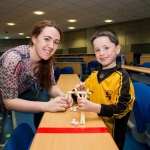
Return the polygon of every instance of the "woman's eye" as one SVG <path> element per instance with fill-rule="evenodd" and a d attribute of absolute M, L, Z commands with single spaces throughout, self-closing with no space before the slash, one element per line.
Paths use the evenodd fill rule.
<path fill-rule="evenodd" d="M 49 38 L 45 38 L 45 41 L 49 41 Z"/>
<path fill-rule="evenodd" d="M 53 42 L 57 45 L 60 43 L 57 41 Z"/>

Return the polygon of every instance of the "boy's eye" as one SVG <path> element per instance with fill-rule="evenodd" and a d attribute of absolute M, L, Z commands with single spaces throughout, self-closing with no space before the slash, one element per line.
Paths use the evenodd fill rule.
<path fill-rule="evenodd" d="M 105 49 L 109 49 L 109 47 L 105 47 Z"/>
<path fill-rule="evenodd" d="M 99 49 L 96 49 L 95 52 L 99 52 Z"/>

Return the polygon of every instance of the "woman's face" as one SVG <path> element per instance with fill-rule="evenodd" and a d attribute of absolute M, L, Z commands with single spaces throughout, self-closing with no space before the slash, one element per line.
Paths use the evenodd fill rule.
<path fill-rule="evenodd" d="M 32 39 L 33 42 L 35 47 L 35 52 L 41 61 L 41 59 L 42 59 L 46 60 L 50 58 L 56 51 L 57 50 L 60 39 L 60 35 L 58 30 L 56 28 L 52 27 L 45 27 L 42 31 L 37 37 L 33 36 Z"/>

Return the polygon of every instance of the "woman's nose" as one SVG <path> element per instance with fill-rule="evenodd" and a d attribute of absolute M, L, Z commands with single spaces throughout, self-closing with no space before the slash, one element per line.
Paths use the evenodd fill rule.
<path fill-rule="evenodd" d="M 53 49 L 54 45 L 54 42 L 53 41 L 49 41 L 48 43 L 48 47 L 51 49 Z"/>

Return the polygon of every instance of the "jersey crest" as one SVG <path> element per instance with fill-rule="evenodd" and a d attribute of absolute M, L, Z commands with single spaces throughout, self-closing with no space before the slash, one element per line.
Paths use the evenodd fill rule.
<path fill-rule="evenodd" d="M 111 100 L 111 97 L 113 92 L 110 90 L 106 91 L 105 92 L 107 100 Z"/>

